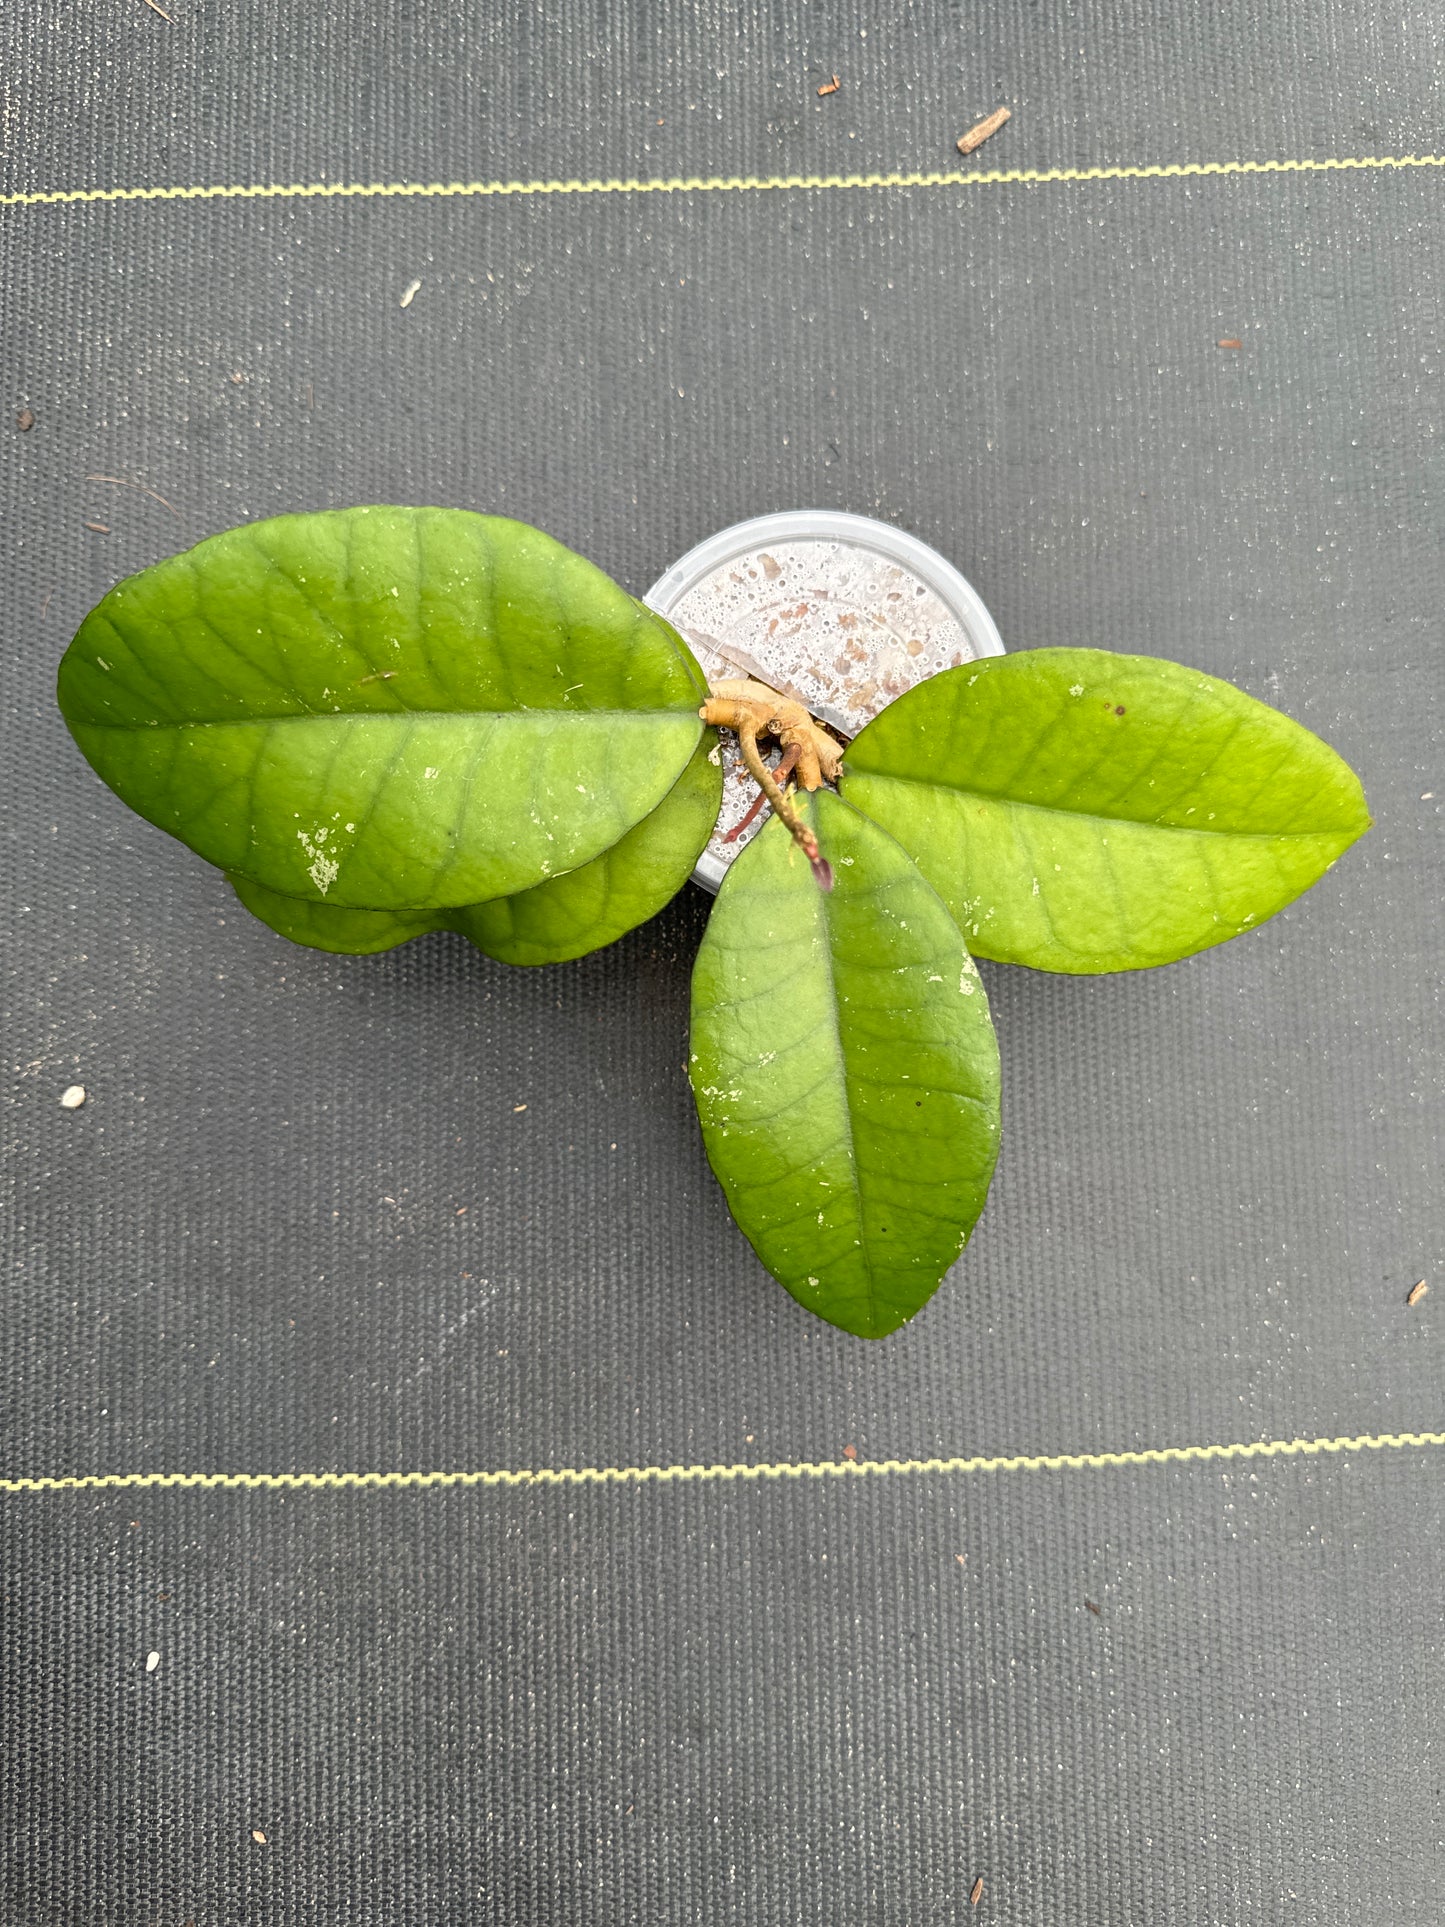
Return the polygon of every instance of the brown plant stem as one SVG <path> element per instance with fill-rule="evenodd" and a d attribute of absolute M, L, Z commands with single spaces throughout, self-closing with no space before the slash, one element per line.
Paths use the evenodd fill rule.
<path fill-rule="evenodd" d="M 820 853 L 815 832 L 802 821 L 763 760 L 757 741 L 760 729 L 782 737 L 786 748 L 799 747 L 801 760 L 805 762 L 815 726 L 806 711 L 802 711 L 808 734 L 785 712 L 802 706 L 778 702 L 771 692 L 756 685 L 741 685 L 745 693 L 735 693 L 725 684 L 719 687 L 729 693 L 714 693 L 699 711 L 701 718 L 711 725 L 731 728 L 737 736 L 743 760 L 769 802 L 809 862 L 822 889 L 832 889 L 832 870 Z"/>
<path fill-rule="evenodd" d="M 742 818 L 723 837 L 724 842 L 735 842 L 755 819 L 767 800 L 766 792 L 760 791 Z M 795 767 L 801 753 L 798 745 L 792 744 L 785 750 L 773 774 L 776 782 L 782 785 Z"/>

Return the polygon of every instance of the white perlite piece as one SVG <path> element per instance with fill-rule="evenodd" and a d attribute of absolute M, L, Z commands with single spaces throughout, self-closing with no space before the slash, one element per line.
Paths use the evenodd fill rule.
<path fill-rule="evenodd" d="M 152 1650 L 146 1655 L 145 1670 L 148 1675 L 157 1669 L 160 1662 L 160 1656 L 158 1651 Z"/>
<path fill-rule="evenodd" d="M 79 1108 L 85 1103 L 87 1095 L 85 1087 L 79 1084 L 73 1084 L 65 1089 L 59 1100 L 62 1107 L 68 1110 L 75 1110 Z"/>
<path fill-rule="evenodd" d="M 976 659 L 964 627 L 935 591 L 901 563 L 851 542 L 804 538 L 772 543 L 727 560 L 672 604 L 667 617 L 685 634 L 710 682 L 749 673 L 723 653 L 724 648 L 744 652 L 781 689 L 790 684 L 815 715 L 851 738 L 893 698 L 938 671 Z M 757 791 L 739 756 L 735 738 L 729 732 L 722 737 L 723 803 L 708 855 L 729 863 L 770 814 L 766 808 L 735 842 L 724 841 L 753 803 Z"/>

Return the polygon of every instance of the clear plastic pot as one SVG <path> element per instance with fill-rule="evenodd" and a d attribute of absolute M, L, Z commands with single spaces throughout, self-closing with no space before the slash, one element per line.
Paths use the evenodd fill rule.
<path fill-rule="evenodd" d="M 710 681 L 756 675 L 773 687 L 800 696 L 815 715 L 847 739 L 904 690 L 942 669 L 1005 651 L 998 630 L 976 590 L 943 557 L 913 536 L 867 517 L 813 509 L 762 516 L 727 528 L 685 553 L 650 589 L 643 599 L 686 637 Z M 757 795 L 730 734 L 723 739 L 724 800 L 717 828 L 694 873 L 696 882 L 715 893 L 732 859 L 766 819 L 766 807 L 748 827 L 730 838 Z"/>

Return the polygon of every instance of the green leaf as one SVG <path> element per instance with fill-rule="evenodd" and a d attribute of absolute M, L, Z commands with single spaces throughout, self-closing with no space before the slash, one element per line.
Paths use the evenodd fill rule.
<path fill-rule="evenodd" d="M 368 954 L 386 950 L 434 929 L 458 931 L 490 956 L 515 965 L 538 965 L 566 961 L 605 946 L 658 913 L 686 882 L 715 824 L 720 804 L 721 770 L 713 760 L 716 733 L 708 730 L 677 783 L 657 809 L 609 850 L 572 873 L 495 902 L 444 911 L 422 912 L 355 910 L 287 897 L 234 875 L 229 879 L 242 903 L 272 929 L 293 942 L 333 952 Z"/>
<path fill-rule="evenodd" d="M 902 842 L 956 917 L 976 955 L 1062 972 L 1125 970 L 1167 963 L 1255 927 L 1307 889 L 1370 825 L 1360 781 L 1336 753 L 1307 729 L 1223 681 L 1167 661 L 1086 649 L 1047 649 L 985 660 L 944 672 L 900 697 L 862 730 L 845 755 L 843 794 Z"/>
<path fill-rule="evenodd" d="M 384 952 L 427 932 L 447 927 L 447 913 L 424 911 L 397 911 L 353 909 L 288 896 L 231 872 L 227 878 L 243 906 L 279 935 L 296 944 L 333 953 L 363 955 Z"/>
<path fill-rule="evenodd" d="M 708 1153 L 738 1223 L 767 1268 L 804 1307 L 859 1337 L 883 1337 L 918 1311 L 958 1256 L 984 1204 L 998 1145 L 998 1053 L 982 984 L 953 919 L 895 841 L 826 789 L 798 803 L 832 866 L 836 887 L 823 893 L 781 822 L 774 818 L 731 865 L 699 953 L 693 978 L 691 1075 Z"/>
<path fill-rule="evenodd" d="M 447 908 L 513 893 L 591 861 L 651 812 L 671 788 L 699 742 L 703 678 L 677 634 L 582 558 L 524 524 L 454 510 L 374 507 L 265 521 L 219 535 L 118 585 L 87 618 L 61 664 L 58 698 L 72 733 L 95 769 L 134 809 L 218 865 L 283 894 L 331 905 L 385 909 Z"/>
<path fill-rule="evenodd" d="M 709 730 L 671 792 L 659 807 L 605 853 L 575 871 L 523 892 L 453 913 L 450 924 L 490 956 L 514 965 L 538 965 L 566 961 L 607 945 L 657 914 L 685 884 L 715 826 L 721 803 L 722 773 L 716 755 L 716 732 Z"/>

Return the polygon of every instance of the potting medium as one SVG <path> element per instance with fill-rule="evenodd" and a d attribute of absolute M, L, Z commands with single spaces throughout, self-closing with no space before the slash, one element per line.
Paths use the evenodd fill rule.
<path fill-rule="evenodd" d="M 646 602 L 684 634 L 710 682 L 752 675 L 805 702 L 814 715 L 845 739 L 852 737 L 889 702 L 936 672 L 1004 651 L 997 629 L 972 585 L 942 557 L 912 536 L 867 518 L 824 510 L 765 516 L 724 530 L 685 555 L 647 592 Z M 729 733 L 722 738 L 723 800 L 717 828 L 693 875 L 702 886 L 716 891 L 729 864 L 767 819 L 766 806 L 742 828 L 758 792 Z"/>

